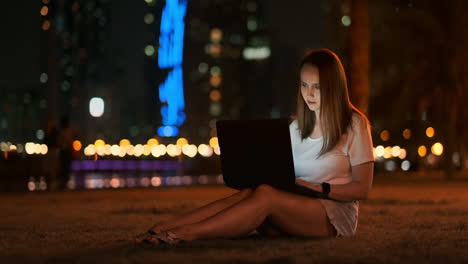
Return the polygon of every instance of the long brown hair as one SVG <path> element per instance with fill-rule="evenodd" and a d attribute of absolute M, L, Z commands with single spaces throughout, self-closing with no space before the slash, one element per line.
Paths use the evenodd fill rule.
<path fill-rule="evenodd" d="M 346 76 L 343 66 L 339 58 L 335 53 L 328 49 L 316 49 L 307 51 L 301 61 L 299 67 L 299 73 L 304 65 L 307 64 L 318 67 L 320 83 L 320 116 L 323 139 L 324 143 L 318 157 L 323 155 L 335 147 L 339 141 L 342 134 L 346 133 L 347 129 L 351 122 L 353 111 L 363 116 L 368 123 L 368 121 L 364 114 L 354 107 L 349 100 Z M 302 140 L 310 136 L 315 126 L 316 120 L 315 113 L 309 109 L 302 96 L 300 85 L 298 85 L 296 116 Z"/>

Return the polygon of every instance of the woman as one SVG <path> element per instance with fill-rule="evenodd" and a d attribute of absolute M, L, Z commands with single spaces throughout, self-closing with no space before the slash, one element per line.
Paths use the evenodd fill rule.
<path fill-rule="evenodd" d="M 218 200 L 167 221 L 154 225 L 147 233 L 137 236 L 136 242 L 175 244 L 182 241 L 216 238 L 241 237 L 253 233 L 269 236 L 329 237 L 344 236 L 352 236 L 356 231 L 358 219 L 358 200 L 366 199 L 371 189 L 373 176 L 373 153 L 370 126 L 367 118 L 350 103 L 347 88 L 346 76 L 342 64 L 336 54 L 327 49 L 320 49 L 307 52 L 300 64 L 300 81 L 298 90 L 296 119 L 290 124 L 290 130 L 296 178 L 297 183 L 327 194 L 324 200 L 286 192 L 264 184 L 254 189 L 245 189 L 223 199 Z"/>

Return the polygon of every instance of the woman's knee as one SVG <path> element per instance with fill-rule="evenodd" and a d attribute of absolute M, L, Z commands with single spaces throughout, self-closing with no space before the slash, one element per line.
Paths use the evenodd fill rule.
<path fill-rule="evenodd" d="M 241 194 L 245 197 L 247 197 L 251 195 L 254 191 L 252 188 L 245 188 L 241 190 L 240 193 Z"/>
<path fill-rule="evenodd" d="M 276 190 L 275 188 L 270 185 L 266 184 L 261 184 L 257 186 L 253 192 L 253 193 L 255 196 L 266 197 L 271 197 L 271 193 L 272 195 Z"/>

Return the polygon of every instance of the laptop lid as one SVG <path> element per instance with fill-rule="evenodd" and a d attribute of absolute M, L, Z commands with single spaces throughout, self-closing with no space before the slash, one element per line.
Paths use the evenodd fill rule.
<path fill-rule="evenodd" d="M 216 122 L 218 141 L 220 148 L 220 156 L 224 182 L 228 186 L 236 189 L 249 188 L 253 188 L 263 183 L 275 186 L 281 186 L 294 185 L 295 181 L 295 177 L 289 126 L 289 119 L 285 118 L 279 119 L 247 120 L 221 120 Z"/>

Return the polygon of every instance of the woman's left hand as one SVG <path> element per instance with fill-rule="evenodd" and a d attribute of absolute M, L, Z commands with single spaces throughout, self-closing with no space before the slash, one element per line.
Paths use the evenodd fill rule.
<path fill-rule="evenodd" d="M 320 185 L 316 185 L 309 182 L 296 177 L 296 183 L 302 185 L 303 185 L 309 188 L 316 190 L 320 192 L 322 192 L 322 189 Z"/>

